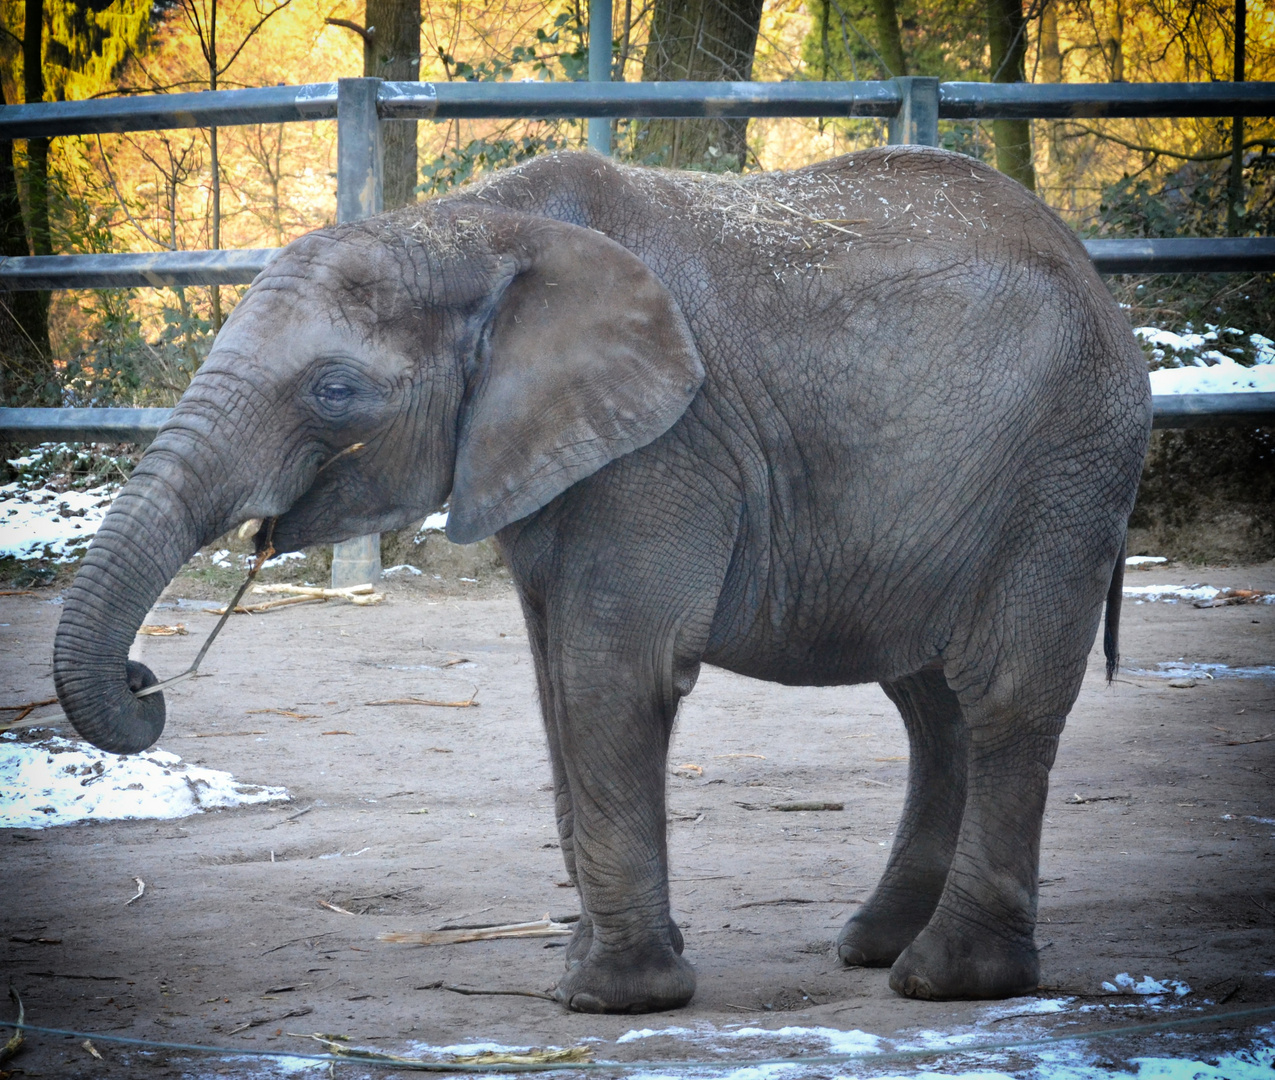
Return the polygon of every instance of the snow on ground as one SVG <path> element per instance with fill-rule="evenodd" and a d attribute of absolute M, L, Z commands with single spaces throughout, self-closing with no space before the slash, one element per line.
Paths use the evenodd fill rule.
<path fill-rule="evenodd" d="M 230 773 L 184 764 L 179 756 L 158 749 L 127 757 L 108 753 L 82 742 L 51 736 L 28 743 L 12 732 L 0 734 L 0 828 L 41 828 L 90 820 L 181 818 L 210 809 L 291 800 L 285 788 L 240 784 Z"/>
<path fill-rule="evenodd" d="M 1247 667 L 1233 667 L 1220 663 L 1189 662 L 1182 659 L 1178 661 L 1158 662 L 1154 671 L 1132 667 L 1124 669 L 1131 674 L 1160 677 L 1178 680 L 1192 679 L 1245 678 L 1268 678 L 1275 677 L 1275 665 L 1266 665 Z"/>
<path fill-rule="evenodd" d="M 1188 330 L 1181 334 L 1151 326 L 1136 327 L 1134 332 L 1149 348 L 1154 369 L 1149 373 L 1153 394 L 1164 395 L 1198 393 L 1275 392 L 1275 342 L 1259 334 L 1246 335 L 1238 328 L 1209 325 L 1203 334 Z M 1251 367 L 1237 362 L 1235 354 L 1254 361 Z"/>
<path fill-rule="evenodd" d="M 58 492 L 43 486 L 25 490 L 21 480 L 0 487 L 0 557 L 11 557 L 22 560 L 43 559 L 66 562 L 82 556 L 119 488 L 120 484 L 107 484 L 87 490 Z"/>

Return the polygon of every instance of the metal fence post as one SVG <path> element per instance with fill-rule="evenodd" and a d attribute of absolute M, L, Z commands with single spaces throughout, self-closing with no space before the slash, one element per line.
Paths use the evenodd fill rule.
<path fill-rule="evenodd" d="M 939 145 L 938 130 L 939 80 L 935 77 L 897 77 L 890 81 L 899 88 L 901 99 L 900 113 L 888 121 L 888 144 Z"/>
<path fill-rule="evenodd" d="M 612 50 L 612 11 L 611 0 L 589 0 L 589 37 L 588 76 L 590 82 L 602 83 L 611 81 Z M 609 156 L 611 152 L 611 117 L 594 117 L 587 120 L 589 149 Z"/>
<path fill-rule="evenodd" d="M 337 106 L 338 143 L 337 194 L 337 219 L 339 223 L 358 220 L 383 211 L 383 155 L 381 125 L 377 110 L 377 93 L 382 80 L 374 78 L 345 78 L 338 81 Z M 380 536 L 372 533 L 334 545 L 331 573 L 331 587 L 338 588 L 376 582 L 381 575 Z"/>

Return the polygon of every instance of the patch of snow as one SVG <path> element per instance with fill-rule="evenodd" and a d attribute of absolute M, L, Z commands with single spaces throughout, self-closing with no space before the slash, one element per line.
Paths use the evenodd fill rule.
<path fill-rule="evenodd" d="M 1167 563 L 1168 559 L 1166 557 L 1146 556 L 1131 556 L 1126 559 L 1126 566 L 1130 566 L 1135 567 L 1157 565 Z"/>
<path fill-rule="evenodd" d="M 667 1027 L 669 1028 L 653 1029 L 647 1028 L 631 1030 L 618 1037 L 615 1041 L 617 1045 L 659 1036 L 681 1036 L 697 1034 L 694 1030 L 682 1027 Z"/>
<path fill-rule="evenodd" d="M 1165 601 L 1214 599 L 1222 590 L 1203 584 L 1197 584 L 1192 586 L 1168 585 L 1129 586 L 1123 587 L 1123 597 L 1131 599 L 1139 599 L 1152 602 Z"/>
<path fill-rule="evenodd" d="M 766 1038 L 786 1040 L 799 1040 L 822 1039 L 827 1043 L 827 1053 L 867 1053 L 878 1052 L 881 1048 L 881 1038 L 856 1029 L 847 1031 L 826 1027 L 787 1026 L 777 1029 L 770 1029 L 755 1027 L 746 1027 L 720 1032 L 720 1036 L 736 1038 Z"/>
<path fill-rule="evenodd" d="M 422 543 L 428 533 L 440 533 L 445 531 L 448 518 L 448 512 L 444 510 L 431 514 L 425 518 L 414 538 L 414 543 Z"/>
<path fill-rule="evenodd" d="M 1019 1016 L 1053 1014 L 1065 1012 L 1075 999 L 1069 998 L 1047 999 L 1033 998 L 1013 999 L 987 1009 L 980 1018 L 990 1020 L 998 1020 L 1011 1016 Z"/>
<path fill-rule="evenodd" d="M 409 564 L 398 564 L 382 571 L 382 576 L 386 577 L 397 574 L 406 573 L 415 576 L 420 576 L 423 572 L 418 568 Z"/>
<path fill-rule="evenodd" d="M 227 772 L 184 764 L 178 755 L 156 749 L 132 756 L 113 755 L 82 742 L 51 736 L 35 742 L 22 742 L 16 733 L 0 734 L 0 827 L 37 829 L 89 820 L 168 819 L 183 817 L 211 809 L 291 800 L 285 788 L 242 784 Z"/>
<path fill-rule="evenodd" d="M 1181 998 L 1192 992 L 1190 986 L 1178 980 L 1159 981 L 1146 974 L 1139 982 L 1126 972 L 1116 975 L 1114 982 L 1102 982 L 1102 988 L 1113 993 L 1128 993 L 1142 995 L 1163 995 L 1172 994 Z"/>
<path fill-rule="evenodd" d="M 272 568 L 281 566 L 290 561 L 302 561 L 307 557 L 304 552 L 298 551 L 296 552 L 286 552 L 276 556 L 266 561 L 263 565 L 263 569 L 268 568 Z M 243 556 L 245 564 L 251 563 L 253 556 Z"/>
<path fill-rule="evenodd" d="M 1275 392 L 1275 365 L 1267 364 L 1251 367 L 1241 365 L 1220 353 L 1210 352 L 1206 356 L 1218 359 L 1214 365 L 1207 367 L 1161 368 L 1150 372 L 1151 390 L 1154 395 L 1169 395 L 1205 393 L 1209 394 L 1243 392 Z"/>
<path fill-rule="evenodd" d="M 1225 664 L 1217 663 L 1190 663 L 1182 661 L 1158 662 L 1155 670 L 1140 669 L 1131 667 L 1126 669 L 1129 673 L 1150 676 L 1178 679 L 1192 678 L 1199 679 L 1210 679 L 1236 677 L 1241 678 L 1263 678 L 1275 676 L 1275 665 L 1233 668 Z"/>
<path fill-rule="evenodd" d="M 20 480 L 0 487 L 0 555 L 23 560 L 40 559 L 67 562 L 80 557 L 100 525 L 120 485 L 107 484 L 84 491 L 69 490 L 60 493 L 43 486 L 25 491 Z"/>

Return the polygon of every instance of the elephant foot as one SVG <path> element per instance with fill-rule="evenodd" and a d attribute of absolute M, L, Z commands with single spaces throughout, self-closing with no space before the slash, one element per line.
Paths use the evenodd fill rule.
<path fill-rule="evenodd" d="M 695 991 L 696 979 L 690 963 L 670 948 L 638 957 L 629 952 L 619 954 L 594 951 L 570 968 L 553 992 L 555 999 L 573 1011 L 596 1013 L 638 1013 L 663 1011 L 681 1007 L 689 1002 Z"/>
<path fill-rule="evenodd" d="M 846 966 L 868 967 L 889 967 L 928 924 L 937 903 L 937 895 L 920 897 L 894 891 L 884 892 L 878 889 L 859 911 L 844 925 L 837 938 L 837 954 Z"/>
<path fill-rule="evenodd" d="M 565 965 L 569 970 L 584 961 L 591 949 L 593 940 L 593 925 L 591 916 L 583 911 L 565 952 Z M 676 923 L 670 920 L 669 925 L 670 946 L 679 957 L 684 951 L 684 939 Z"/>
<path fill-rule="evenodd" d="M 993 933 L 973 923 L 943 918 L 940 912 L 901 954 L 892 966 L 889 982 L 895 992 L 907 997 L 928 1000 L 977 999 L 1000 999 L 1032 993 L 1039 985 L 1039 960 L 1032 936 L 1020 937 Z"/>

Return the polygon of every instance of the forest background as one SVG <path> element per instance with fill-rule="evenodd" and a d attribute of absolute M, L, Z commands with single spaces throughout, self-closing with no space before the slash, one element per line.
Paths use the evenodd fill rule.
<path fill-rule="evenodd" d="M 1148 82 L 1275 79 L 1275 5 L 1266 0 L 627 0 L 614 0 L 613 79 L 870 80 L 907 74 L 973 81 Z M 433 81 L 585 78 L 588 46 L 586 0 L 0 0 L 0 88 L 5 103 L 315 82 L 362 74 Z M 0 255 L 277 246 L 334 220 L 336 124 L 330 121 L 0 142 Z M 1087 236 L 1275 235 L 1275 121 L 1226 119 L 941 122 L 943 146 L 986 160 L 1033 189 Z M 0 404 L 167 405 L 181 396 L 241 287 L 0 293 Z M 1275 556 L 1275 440 L 1261 431 L 1177 433 L 1159 440 L 1143 480 L 1149 527 L 1167 535 L 1243 503 L 1235 528 L 1248 555 Z M 718 171 L 789 168 L 886 141 L 883 120 L 785 119 L 781 120 L 616 122 L 615 157 L 639 163 Z M 583 121 L 401 121 L 386 125 L 387 207 L 439 193 L 477 174 L 556 148 L 584 146 Z M 1256 361 L 1252 333 L 1275 337 L 1275 274 L 1111 278 L 1134 323 L 1199 333 L 1243 364 Z M 1153 364 L 1196 362 L 1161 348 Z"/>

